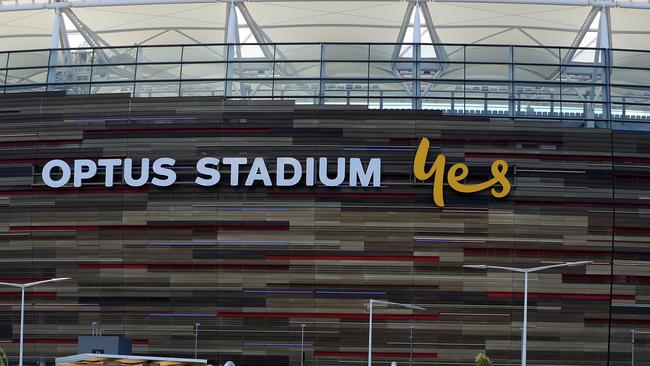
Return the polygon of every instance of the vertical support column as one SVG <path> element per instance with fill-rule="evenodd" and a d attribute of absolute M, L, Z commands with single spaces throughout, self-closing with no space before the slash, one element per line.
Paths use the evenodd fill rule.
<path fill-rule="evenodd" d="M 528 322 L 527 318 L 528 310 L 528 286 L 529 272 L 525 270 L 524 275 L 525 276 L 524 283 L 524 310 L 523 317 L 522 334 L 522 338 L 521 342 L 522 346 L 521 355 L 521 365 L 526 366 L 527 356 L 527 332 Z"/>
<path fill-rule="evenodd" d="M 604 79 L 604 89 L 603 118 L 606 120 L 607 128 L 612 128 L 612 120 L 611 111 L 612 107 L 611 88 L 611 71 L 612 65 L 611 42 L 611 25 L 609 8 L 605 7 L 601 9 L 601 15 L 599 20 L 598 47 L 602 49 L 604 59 L 602 60 Z"/>
<path fill-rule="evenodd" d="M 419 67 L 419 63 L 421 51 L 421 24 L 419 0 L 415 4 L 414 14 L 413 31 L 413 73 L 412 71 L 413 83 L 412 88 L 413 90 L 412 109 L 421 109 L 421 101 L 420 99 L 421 91 Z"/>
<path fill-rule="evenodd" d="M 509 95 L 508 108 L 509 116 L 514 118 L 515 114 L 515 67 L 514 46 L 510 44 L 509 51 L 510 55 L 509 56 L 509 62 L 510 60 L 509 68 L 510 90 Z"/>
<path fill-rule="evenodd" d="M 320 58 L 319 69 L 319 85 L 318 104 L 322 105 L 325 104 L 324 91 L 325 87 L 324 78 L 326 74 L 324 59 L 325 61 L 325 44 L 321 42 L 320 47 L 320 55 L 319 60 Z"/>
<path fill-rule="evenodd" d="M 226 28 L 226 35 L 225 39 L 227 46 L 226 82 L 225 89 L 225 96 L 226 98 L 232 95 L 232 86 L 233 84 L 232 79 L 233 75 L 232 62 L 241 58 L 241 54 L 238 43 L 238 22 L 235 4 L 232 1 L 227 4 L 228 9 L 227 12 L 228 12 Z"/>
<path fill-rule="evenodd" d="M 368 333 L 368 365 L 366 366 L 372 366 L 372 332 L 373 310 L 373 301 L 371 298 L 369 301 L 369 323 L 368 328 L 369 326 Z"/>

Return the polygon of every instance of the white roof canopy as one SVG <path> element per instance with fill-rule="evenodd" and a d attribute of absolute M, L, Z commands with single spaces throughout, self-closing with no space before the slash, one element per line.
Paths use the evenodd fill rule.
<path fill-rule="evenodd" d="M 404 28 L 412 27 L 412 10 L 416 0 L 405 1 L 395 0 L 320 0 L 304 1 L 282 0 L 173 0 L 77 0 L 59 1 L 33 0 L 1 0 L 0 5 L 0 50 L 8 50 L 50 48 L 53 43 L 52 35 L 57 15 L 61 13 L 70 47 L 93 45 L 86 39 L 89 34 L 111 46 L 221 43 L 226 41 L 227 25 L 231 6 L 236 6 L 238 18 L 251 18 L 237 21 L 238 27 L 253 27 L 248 42 L 259 39 L 270 42 L 399 42 L 413 38 L 404 37 Z M 577 0 L 484 0 L 476 1 L 453 0 L 419 1 L 424 19 L 421 24 L 430 27 L 441 43 L 565 46 L 579 45 L 576 39 L 591 30 L 583 24 L 589 20 L 593 10 L 608 9 L 611 20 L 611 48 L 650 49 L 650 24 L 647 20 L 650 13 L 650 3 L 641 1 Z M 86 36 L 70 21 L 71 16 L 86 27 Z M 424 42 L 432 38 L 425 34 Z"/>

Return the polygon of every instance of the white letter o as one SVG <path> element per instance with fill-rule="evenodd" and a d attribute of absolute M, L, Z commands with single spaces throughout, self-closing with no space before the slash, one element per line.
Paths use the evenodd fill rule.
<path fill-rule="evenodd" d="M 71 170 L 69 165 L 65 161 L 58 159 L 47 162 L 43 168 L 42 174 L 42 178 L 45 184 L 49 187 L 54 188 L 58 188 L 63 186 L 68 183 L 71 177 Z M 55 181 L 51 177 L 51 172 L 54 167 L 58 167 L 62 170 L 62 174 L 61 178 Z"/>

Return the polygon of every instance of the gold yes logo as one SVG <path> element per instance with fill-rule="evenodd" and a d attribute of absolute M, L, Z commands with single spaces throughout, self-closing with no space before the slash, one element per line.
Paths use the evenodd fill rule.
<path fill-rule="evenodd" d="M 462 184 L 461 181 L 467 177 L 469 170 L 465 164 L 459 163 L 453 164 L 447 173 L 447 180 L 450 187 L 456 191 L 463 193 L 473 193 L 481 191 L 491 187 L 498 183 L 501 187 L 500 191 L 492 187 L 491 194 L 496 198 L 502 198 L 508 195 L 512 186 L 506 176 L 508 169 L 508 164 L 503 160 L 495 160 L 491 166 L 491 171 L 493 178 L 485 182 L 478 184 Z M 417 179 L 425 181 L 433 176 L 433 199 L 436 205 L 440 207 L 444 207 L 443 184 L 446 159 L 442 154 L 437 156 L 434 162 L 427 171 L 425 166 L 430 144 L 428 138 L 422 138 L 415 156 L 413 170 Z"/>

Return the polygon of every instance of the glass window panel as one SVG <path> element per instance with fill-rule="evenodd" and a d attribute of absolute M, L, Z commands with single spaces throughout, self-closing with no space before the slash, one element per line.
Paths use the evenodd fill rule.
<path fill-rule="evenodd" d="M 179 95 L 179 82 L 137 82 L 135 89 L 135 97 L 174 97 Z"/>
<path fill-rule="evenodd" d="M 182 79 L 207 79 L 211 78 L 215 79 L 224 78 L 226 77 L 226 63 L 208 63 L 204 64 L 202 63 L 200 64 L 183 64 L 182 69 Z"/>
<path fill-rule="evenodd" d="M 467 79 L 484 80 L 510 80 L 510 74 L 509 65 L 478 64 L 467 64 L 466 67 L 465 74 Z"/>
<path fill-rule="evenodd" d="M 357 61 L 364 61 L 368 60 L 369 46 L 368 44 L 324 44 L 323 59 L 326 60 L 334 60 Z"/>
<path fill-rule="evenodd" d="M 371 86 L 370 91 L 370 95 L 376 97 L 382 98 L 393 97 L 412 97 L 412 83 L 386 82 L 374 82 Z"/>
<path fill-rule="evenodd" d="M 131 82 L 129 83 L 115 83 L 93 84 L 91 86 L 91 91 L 90 89 L 91 94 L 114 93 L 133 93 L 133 83 Z"/>
<path fill-rule="evenodd" d="M 465 46 L 465 62 L 494 62 L 509 63 L 511 59 L 510 52 L 510 47 L 504 46 Z"/>
<path fill-rule="evenodd" d="M 604 87 L 600 86 L 586 86 L 578 84 L 576 85 L 562 85 L 562 101 L 600 101 L 604 100 Z"/>
<path fill-rule="evenodd" d="M 50 65 L 54 66 L 59 65 L 88 65 L 92 63 L 93 55 L 92 49 L 82 49 L 78 50 L 52 50 L 50 60 Z"/>
<path fill-rule="evenodd" d="M 414 66 L 412 62 L 397 63 L 389 62 L 371 62 L 370 67 L 370 79 L 406 79 L 411 80 L 411 73 Z"/>
<path fill-rule="evenodd" d="M 31 69 L 23 69 L 7 70 L 7 85 L 16 84 L 38 84 L 47 82 L 47 78 L 48 68 L 35 68 Z"/>
<path fill-rule="evenodd" d="M 6 77 L 7 71 L 3 69 L 0 69 L 0 85 L 4 85 Z"/>
<path fill-rule="evenodd" d="M 563 82 L 578 83 L 599 83 L 604 82 L 604 71 L 605 69 L 601 67 L 583 66 L 570 66 L 568 67 L 564 67 L 561 75 Z"/>
<path fill-rule="evenodd" d="M 629 69 L 611 68 L 611 74 L 610 79 L 612 84 L 642 85 L 650 85 L 650 70 L 633 69 Z M 640 66 L 644 64 L 640 64 L 636 66 Z"/>
<path fill-rule="evenodd" d="M 135 65 L 113 65 L 109 66 L 93 66 L 92 75 L 92 81 L 111 81 L 130 80 L 134 80 Z"/>
<path fill-rule="evenodd" d="M 65 84 L 63 85 L 49 85 L 48 88 L 49 91 L 63 91 L 67 93 L 65 94 L 72 95 L 86 95 L 90 93 L 90 84 Z"/>
<path fill-rule="evenodd" d="M 184 46 L 182 58 L 183 58 L 183 62 L 199 62 L 222 61 L 227 61 L 227 46 L 223 45 L 211 46 L 198 46 Z"/>
<path fill-rule="evenodd" d="M 418 69 L 419 78 L 424 79 L 438 78 L 441 76 L 439 72 L 443 66 L 442 64 L 435 62 L 419 62 L 417 67 Z M 452 67 L 456 65 L 450 65 Z"/>
<path fill-rule="evenodd" d="M 8 54 L 6 53 L 0 53 L 0 68 L 5 68 L 7 64 L 8 58 Z"/>
<path fill-rule="evenodd" d="M 557 80 L 559 76 L 560 68 L 559 66 L 551 66 L 529 65 L 514 65 L 514 74 L 515 80 L 526 81 L 548 81 Z"/>
<path fill-rule="evenodd" d="M 14 86 L 9 86 L 5 87 L 5 93 L 13 93 L 32 92 L 44 92 L 46 91 L 46 87 L 45 85 L 41 86 L 30 86 L 12 85 Z"/>
<path fill-rule="evenodd" d="M 389 44 L 383 45 L 385 44 L 370 44 L 370 60 L 375 61 L 393 61 L 393 54 L 395 51 L 395 45 Z"/>
<path fill-rule="evenodd" d="M 453 83 L 433 82 L 422 81 L 420 84 L 421 88 L 420 96 L 427 98 L 434 98 L 451 100 L 452 99 L 463 98 L 464 93 L 462 84 Z"/>
<path fill-rule="evenodd" d="M 638 66 L 647 67 L 650 63 L 650 52 L 636 51 L 611 50 L 611 55 L 612 59 L 611 61 L 613 66 L 628 67 L 640 67 Z"/>
<path fill-rule="evenodd" d="M 321 48 L 320 44 L 292 44 L 294 45 L 286 44 L 277 44 L 275 50 L 275 60 L 285 61 L 289 60 L 304 61 L 320 61 L 321 57 Z"/>
<path fill-rule="evenodd" d="M 295 96 L 319 96 L 320 83 L 317 81 L 291 80 L 280 80 L 276 79 L 273 86 L 273 94 L 274 98 L 279 98 Z"/>
<path fill-rule="evenodd" d="M 225 96 L 225 82 L 221 81 L 193 81 L 189 82 L 185 81 L 181 83 L 180 92 L 182 96 Z"/>
<path fill-rule="evenodd" d="M 560 51 L 561 59 L 563 64 L 590 65 L 596 64 L 604 62 L 604 54 L 602 50 L 598 50 L 591 48 L 562 48 Z"/>
<path fill-rule="evenodd" d="M 559 48 L 528 47 L 521 47 L 517 46 L 513 48 L 514 63 L 526 63 L 543 64 L 560 65 L 560 52 Z"/>
<path fill-rule="evenodd" d="M 228 63 L 228 68 L 227 72 L 229 78 L 273 78 L 273 62 L 235 62 L 233 63 Z"/>
<path fill-rule="evenodd" d="M 138 61 L 143 63 L 154 62 L 180 62 L 181 60 L 182 46 L 166 46 L 162 47 L 154 46 L 148 47 L 140 47 L 138 52 Z"/>
<path fill-rule="evenodd" d="M 139 65 L 136 74 L 138 80 L 159 80 L 180 79 L 180 64 L 150 64 L 148 65 Z"/>
<path fill-rule="evenodd" d="M 93 64 L 99 64 L 104 65 L 109 64 L 113 64 L 136 63 L 136 58 L 137 48 L 133 47 L 120 47 L 118 48 L 101 48 L 95 49 L 93 56 Z"/>
<path fill-rule="evenodd" d="M 273 86 L 273 82 L 271 80 L 265 81 L 228 81 L 226 84 L 227 96 L 250 98 L 263 97 L 267 97 L 272 95 Z"/>
<path fill-rule="evenodd" d="M 275 67 L 275 78 L 320 78 L 320 63 L 316 62 L 276 62 Z"/>
<path fill-rule="evenodd" d="M 50 69 L 50 77 L 48 81 L 51 83 L 66 82 L 86 82 L 90 81 L 91 66 L 79 66 L 75 67 L 54 67 Z"/>
<path fill-rule="evenodd" d="M 49 61 L 49 51 L 32 51 L 28 52 L 14 52 L 10 53 L 9 58 L 9 67 L 15 67 L 13 68 L 22 67 L 26 67 L 47 66 Z"/>
<path fill-rule="evenodd" d="M 324 71 L 323 78 L 342 78 L 346 77 L 353 78 L 368 78 L 368 62 L 324 62 Z"/>

